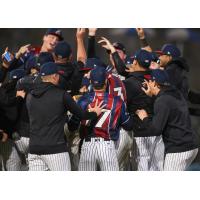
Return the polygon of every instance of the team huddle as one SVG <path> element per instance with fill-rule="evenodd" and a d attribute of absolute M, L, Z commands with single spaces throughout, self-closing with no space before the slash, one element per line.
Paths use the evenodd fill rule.
<path fill-rule="evenodd" d="M 2 56 L 2 64 L 0 71 L 0 170 L 17 171 L 23 170 L 36 171 L 68 171 L 72 170 L 87 171 L 131 171 L 135 170 L 142 171 L 183 171 L 188 169 L 198 154 L 199 140 L 197 133 L 192 129 L 188 101 L 200 103 L 200 94 L 192 92 L 188 85 L 187 74 L 189 68 L 179 49 L 174 44 L 166 44 L 158 51 L 154 51 L 148 43 L 145 36 L 144 29 L 140 28 L 136 29 L 141 45 L 132 57 L 127 55 L 125 46 L 119 42 L 112 43 L 105 37 L 96 40 L 97 28 L 88 28 L 88 43 L 86 48 L 84 42 L 87 29 L 77 29 L 76 35 L 77 49 L 77 57 L 73 60 L 71 45 L 65 41 L 61 30 L 52 28 L 47 30 L 43 38 L 43 42 L 41 48 L 36 48 L 28 44 L 19 48 L 18 52 L 12 53 L 7 47 Z M 105 58 L 100 58 L 95 51 L 98 44 L 105 49 L 109 60 L 109 64 L 104 63 Z"/>

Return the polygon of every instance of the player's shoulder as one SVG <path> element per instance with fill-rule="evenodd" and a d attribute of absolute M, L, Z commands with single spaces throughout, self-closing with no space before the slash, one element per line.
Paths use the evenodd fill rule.
<path fill-rule="evenodd" d="M 78 101 L 79 106 L 80 105 L 84 105 L 87 104 L 87 105 L 92 102 L 94 97 L 94 93 L 93 92 L 91 93 L 87 93 L 85 94 L 81 97 L 80 98 Z"/>

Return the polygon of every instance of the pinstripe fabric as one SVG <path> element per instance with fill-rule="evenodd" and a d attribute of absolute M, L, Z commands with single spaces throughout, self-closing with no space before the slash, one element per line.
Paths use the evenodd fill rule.
<path fill-rule="evenodd" d="M 164 171 L 183 171 L 187 169 L 190 165 L 197 155 L 198 151 L 198 149 L 188 151 L 179 153 L 170 153 L 166 154 L 165 160 L 164 163 Z"/>
<path fill-rule="evenodd" d="M 155 143 L 156 136 L 151 136 L 153 137 L 136 137 L 135 139 L 137 147 L 137 157 L 138 171 L 149 171 L 150 169 L 151 161 L 154 147 Z"/>
<path fill-rule="evenodd" d="M 28 159 L 29 143 L 29 138 L 25 137 L 21 137 L 20 140 L 15 141 L 15 144 L 18 151 L 21 157 L 23 165 L 22 166 L 21 170 L 24 171 L 28 171 Z"/>
<path fill-rule="evenodd" d="M 2 167 L 3 167 L 5 171 L 20 171 L 21 169 L 21 160 L 15 146 L 13 141 L 9 139 L 5 142 L 6 143 L 0 142 L 0 153 L 2 156 Z M 2 170 L 1 168 L 0 170 Z"/>
<path fill-rule="evenodd" d="M 120 171 L 121 171 L 125 170 L 126 164 L 128 161 L 129 154 L 131 150 L 133 144 L 133 140 L 132 139 L 129 135 L 128 132 L 123 129 L 121 129 L 120 132 L 119 137 L 119 141 L 118 139 L 116 148 L 117 152 L 117 156 L 119 164 Z"/>
<path fill-rule="evenodd" d="M 29 147 L 29 138 L 25 137 L 21 137 L 20 140 L 15 141 L 15 143 L 17 147 L 20 152 L 26 155 L 28 155 Z"/>
<path fill-rule="evenodd" d="M 68 152 L 65 152 L 63 153 L 54 154 L 44 155 L 28 154 L 29 167 L 29 171 L 70 171 L 71 169 L 71 167 L 70 160 Z"/>
<path fill-rule="evenodd" d="M 163 136 L 157 136 L 154 142 L 152 149 L 151 159 L 150 166 L 150 171 L 163 171 L 164 159 L 164 153 L 165 149 L 164 144 L 162 137 Z"/>
<path fill-rule="evenodd" d="M 93 138 L 92 137 L 91 142 L 86 142 L 84 141 L 82 146 L 81 151 L 79 166 L 79 171 L 96 171 L 97 169 L 97 165 L 99 166 L 101 171 L 117 171 L 120 169 L 119 168 L 116 151 L 115 149 L 115 145 L 113 141 L 104 141 L 103 138 L 98 138 L 98 141 L 95 141 L 95 138 Z"/>

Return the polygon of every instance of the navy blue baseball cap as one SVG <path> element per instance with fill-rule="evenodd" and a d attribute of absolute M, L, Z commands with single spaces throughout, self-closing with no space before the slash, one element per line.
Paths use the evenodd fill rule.
<path fill-rule="evenodd" d="M 103 67 L 97 67 L 93 69 L 90 74 L 90 78 L 92 85 L 96 88 L 102 88 L 105 83 L 107 76 L 106 69 Z"/>
<path fill-rule="evenodd" d="M 174 57 L 172 58 L 177 58 L 181 56 L 181 52 L 180 51 L 175 45 L 171 44 L 167 44 L 163 45 L 163 46 L 160 51 L 156 51 L 157 54 L 162 55 L 166 55 Z"/>
<path fill-rule="evenodd" d="M 151 74 L 152 78 L 151 79 L 161 85 L 170 86 L 169 76 L 168 75 L 166 71 L 164 70 L 158 69 L 154 69 L 156 70 L 152 70 Z"/>
<path fill-rule="evenodd" d="M 35 56 L 28 60 L 25 67 L 28 71 L 29 70 L 33 68 L 35 68 L 39 70 L 42 65 L 48 62 L 54 62 L 54 59 L 52 54 L 48 52 L 42 52 L 38 55 L 40 56 Z"/>
<path fill-rule="evenodd" d="M 123 44 L 118 42 L 115 42 L 112 44 L 113 46 L 116 50 L 120 50 L 123 51 L 124 55 L 126 53 L 126 49 L 124 45 Z M 111 52 L 110 50 L 106 50 L 106 51 L 109 55 Z"/>
<path fill-rule="evenodd" d="M 62 59 L 65 58 L 69 58 L 72 52 L 71 46 L 66 42 L 64 41 L 60 41 L 62 42 L 58 42 L 55 47 L 54 52 L 57 57 Z"/>
<path fill-rule="evenodd" d="M 105 63 L 101 60 L 98 58 L 88 58 L 86 61 L 84 68 L 81 69 L 81 71 L 88 71 L 94 69 L 96 67 L 102 67 L 106 68 L 107 67 Z"/>
<path fill-rule="evenodd" d="M 124 45 L 123 44 L 119 42 L 115 42 L 114 44 L 113 42 L 113 46 L 116 47 L 114 48 L 122 51 L 125 53 L 126 53 L 126 49 Z"/>
<path fill-rule="evenodd" d="M 143 49 L 141 49 L 137 51 L 134 56 L 134 59 L 138 61 L 136 62 L 140 63 L 138 64 L 144 68 L 148 69 L 151 63 L 152 59 L 152 54 L 149 52 Z"/>
<path fill-rule="evenodd" d="M 63 39 L 64 39 L 62 33 L 61 29 L 55 28 L 50 28 L 46 31 L 45 35 L 54 35 L 58 37 L 61 42 Z"/>
<path fill-rule="evenodd" d="M 52 53 L 48 52 L 41 52 L 38 57 L 38 61 L 37 61 L 39 66 L 41 66 L 46 63 L 49 62 L 54 62 L 54 59 Z"/>
<path fill-rule="evenodd" d="M 134 56 L 130 57 L 131 56 L 126 56 L 125 60 L 125 64 L 128 65 L 132 64 L 134 60 Z"/>
<path fill-rule="evenodd" d="M 151 52 L 152 57 L 152 61 L 158 63 L 159 65 L 160 61 L 159 57 L 156 52 Z"/>
<path fill-rule="evenodd" d="M 25 67 L 25 69 L 29 71 L 30 70 L 33 68 L 39 69 L 40 66 L 38 64 L 38 57 L 36 56 L 33 57 L 27 60 Z"/>
<path fill-rule="evenodd" d="M 23 69 L 14 69 L 16 70 L 12 70 L 9 75 L 9 80 L 16 80 L 20 79 L 25 76 L 25 70 Z"/>
<path fill-rule="evenodd" d="M 86 86 L 87 88 L 90 84 L 90 79 L 86 78 L 88 77 L 83 77 L 81 85 L 81 87 Z"/>
<path fill-rule="evenodd" d="M 58 68 L 56 63 L 52 62 L 47 62 L 49 63 L 45 63 L 44 66 L 43 64 L 40 70 L 40 74 L 41 76 L 45 76 L 55 74 L 59 73 L 58 72 Z"/>

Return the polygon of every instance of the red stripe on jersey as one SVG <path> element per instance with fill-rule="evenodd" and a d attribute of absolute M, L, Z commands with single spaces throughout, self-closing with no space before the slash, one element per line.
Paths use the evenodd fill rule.
<path fill-rule="evenodd" d="M 120 96 L 122 100 L 126 102 L 127 98 L 126 95 L 126 91 L 125 87 L 123 83 L 120 79 L 119 77 L 112 75 L 114 74 L 109 74 L 108 77 L 109 93 L 110 94 L 114 96 Z"/>
<path fill-rule="evenodd" d="M 117 122 L 119 119 L 121 112 L 122 101 L 117 101 L 115 107 L 114 118 L 112 122 L 112 127 L 114 130 L 117 124 Z"/>

